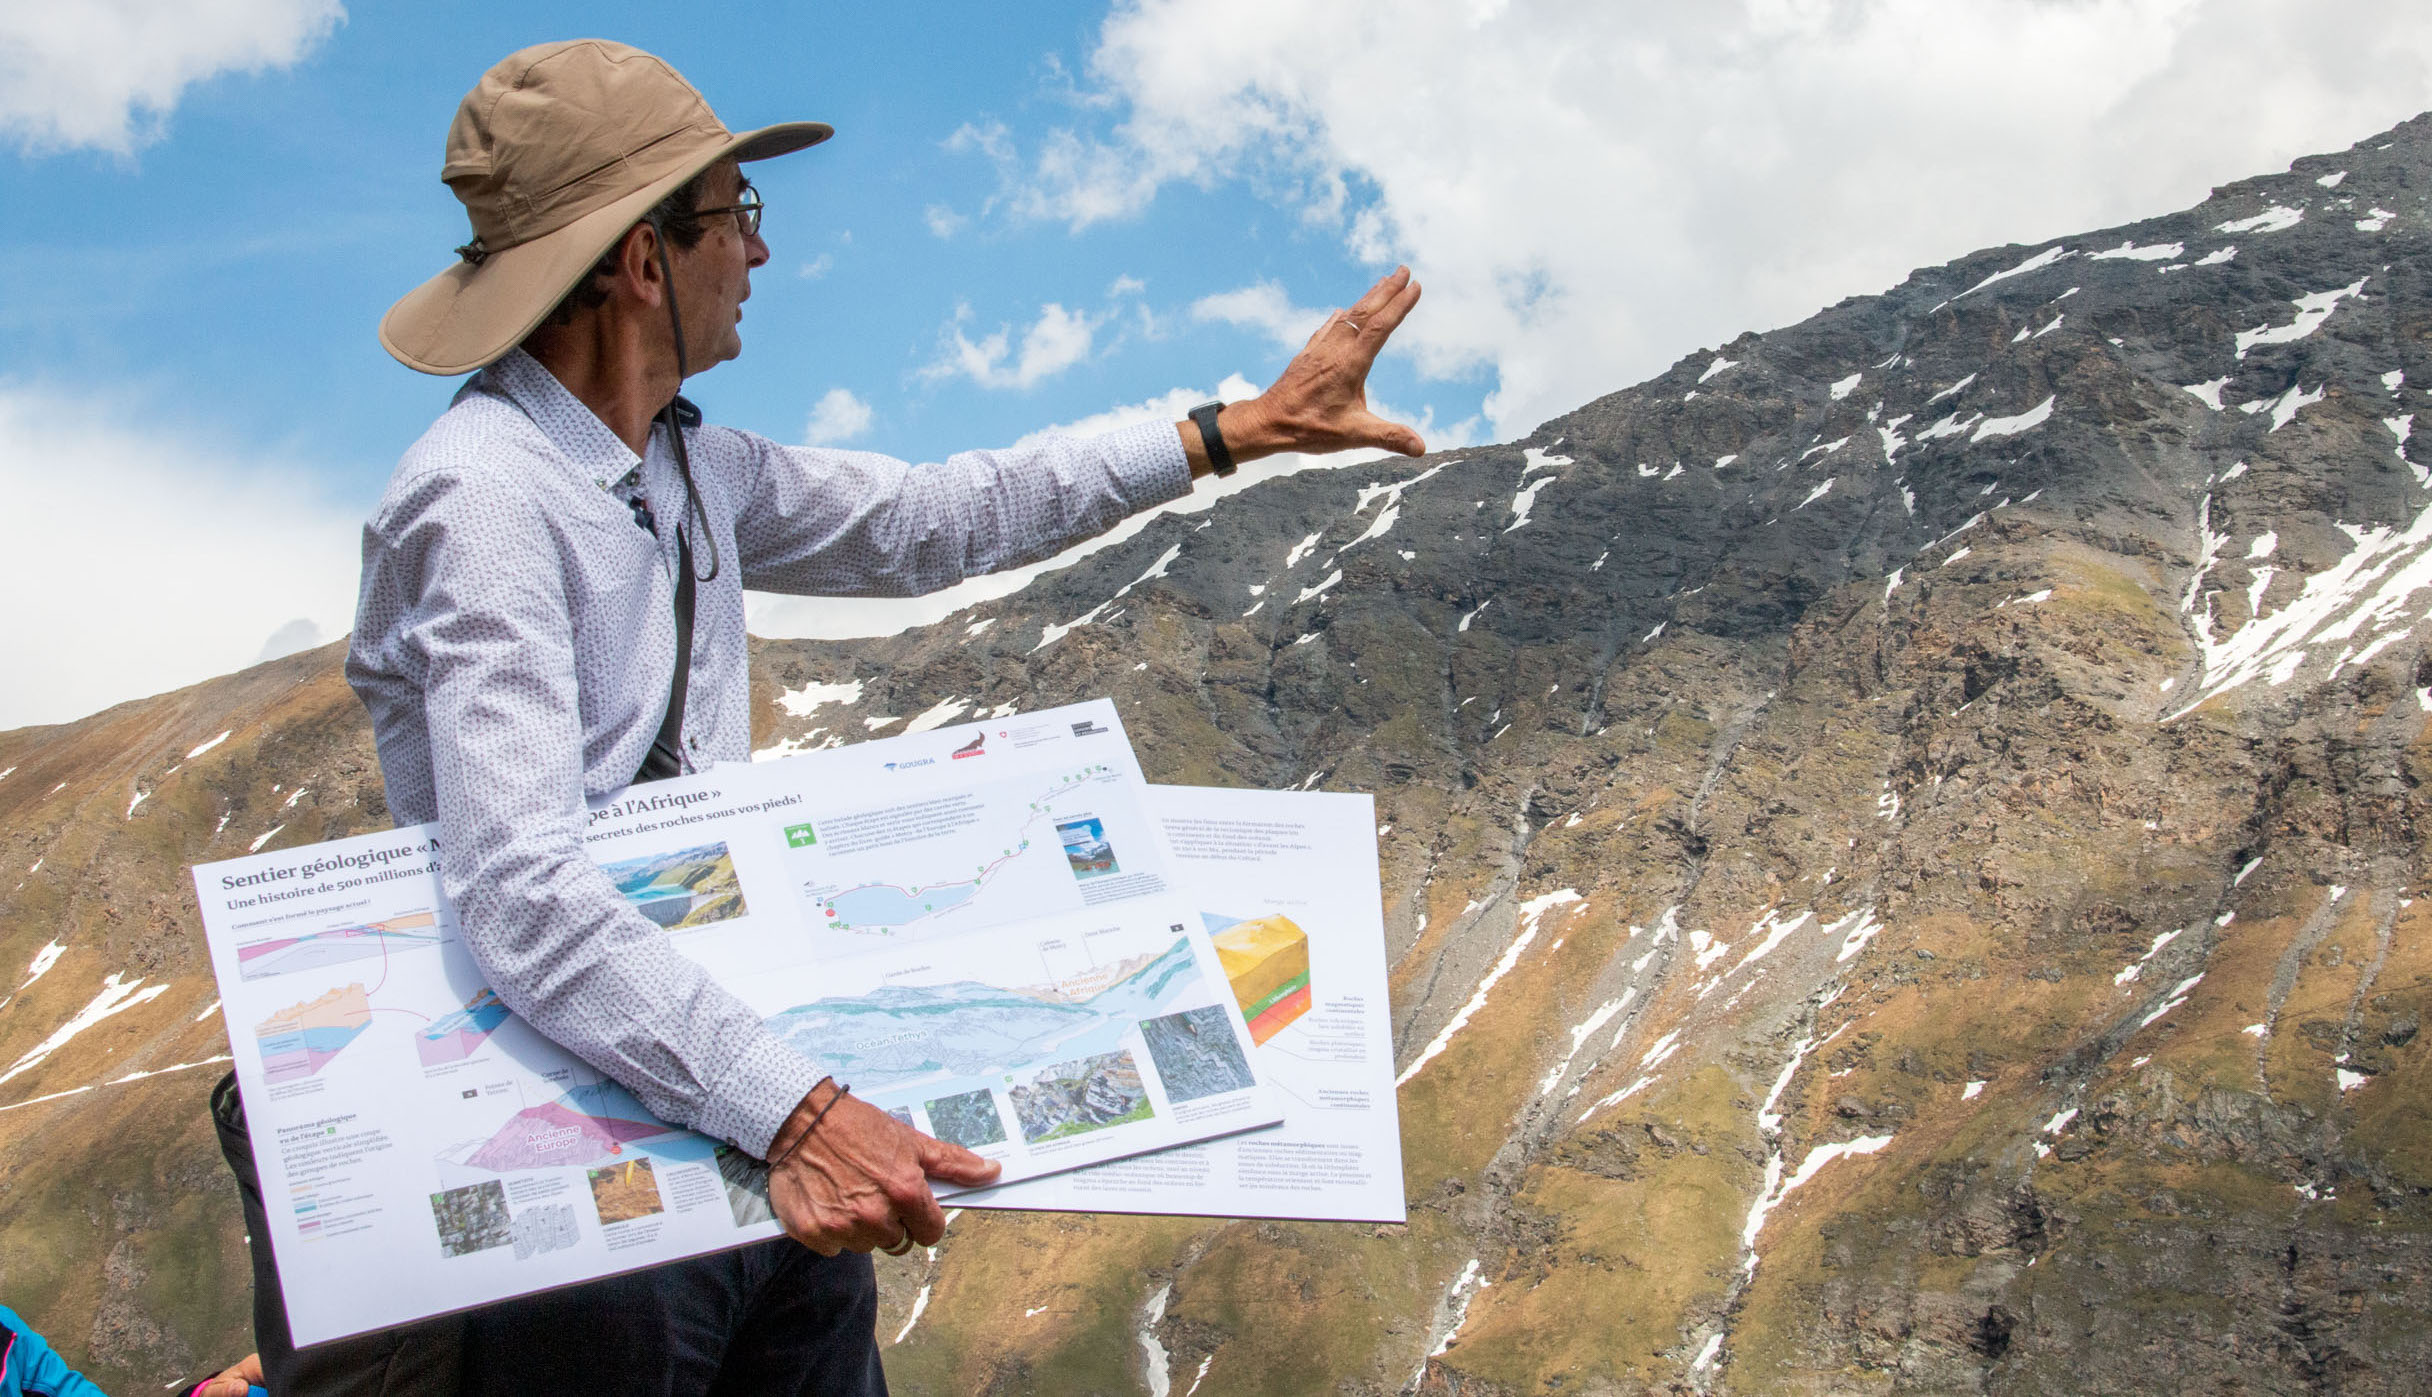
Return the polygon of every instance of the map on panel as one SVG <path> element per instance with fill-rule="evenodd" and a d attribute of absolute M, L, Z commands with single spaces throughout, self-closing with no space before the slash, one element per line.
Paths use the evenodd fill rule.
<path fill-rule="evenodd" d="M 1135 957 L 1059 980 L 1007 988 L 968 980 L 928 986 L 888 985 L 861 996 L 825 998 L 786 1010 L 766 1020 L 776 1035 L 875 1100 L 902 1084 L 1001 1074 L 1009 1065 L 1061 1054 L 1080 1055 L 1113 1048 L 1130 1028 L 1200 982 L 1198 964 L 1187 941 L 1177 937 L 1163 953 Z"/>

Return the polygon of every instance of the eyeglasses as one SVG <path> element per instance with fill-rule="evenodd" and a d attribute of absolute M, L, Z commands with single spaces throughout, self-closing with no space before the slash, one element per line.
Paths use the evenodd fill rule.
<path fill-rule="evenodd" d="M 761 226 L 764 203 L 755 188 L 747 181 L 741 185 L 739 202 L 731 205 L 696 210 L 695 218 L 706 218 L 717 215 L 728 214 L 734 215 L 739 232 L 745 240 L 757 236 Z"/>

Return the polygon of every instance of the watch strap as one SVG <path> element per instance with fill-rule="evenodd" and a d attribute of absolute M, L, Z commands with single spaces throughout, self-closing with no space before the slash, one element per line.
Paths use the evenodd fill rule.
<path fill-rule="evenodd" d="M 1234 473 L 1237 467 L 1218 427 L 1218 416 L 1224 404 L 1220 401 L 1210 401 L 1191 409 L 1187 415 L 1198 428 L 1214 474 L 1220 477 L 1228 477 Z"/>

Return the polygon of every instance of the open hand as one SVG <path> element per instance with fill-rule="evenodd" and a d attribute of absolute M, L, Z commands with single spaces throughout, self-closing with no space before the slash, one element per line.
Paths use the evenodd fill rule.
<path fill-rule="evenodd" d="M 1407 267 L 1398 267 L 1347 309 L 1329 316 L 1273 385 L 1255 399 L 1225 406 L 1217 426 L 1236 462 L 1287 451 L 1316 453 L 1375 446 L 1406 455 L 1423 455 L 1426 444 L 1415 429 L 1380 418 L 1367 407 L 1365 380 L 1383 345 L 1420 299 L 1421 290 Z M 1196 472 L 1205 465 L 1196 427 L 1185 421 L 1179 427 Z"/>
<path fill-rule="evenodd" d="M 931 1178 L 968 1186 L 990 1183 L 1001 1166 L 960 1146 L 935 1140 L 854 1096 L 836 1103 L 806 1139 L 800 1134 L 820 1106 L 827 1106 L 832 1086 L 814 1090 L 772 1142 L 771 1156 L 780 1159 L 769 1178 L 770 1200 L 778 1220 L 791 1237 L 823 1255 L 939 1242 L 945 1230 L 943 1214 L 927 1182 Z"/>

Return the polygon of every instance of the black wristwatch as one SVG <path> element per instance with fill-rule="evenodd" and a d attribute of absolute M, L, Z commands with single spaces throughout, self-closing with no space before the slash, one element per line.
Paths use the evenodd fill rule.
<path fill-rule="evenodd" d="M 1211 401 L 1191 409 L 1187 415 L 1198 428 L 1214 474 L 1219 477 L 1230 477 L 1237 468 L 1218 428 L 1218 415 L 1224 405 L 1221 401 Z"/>

